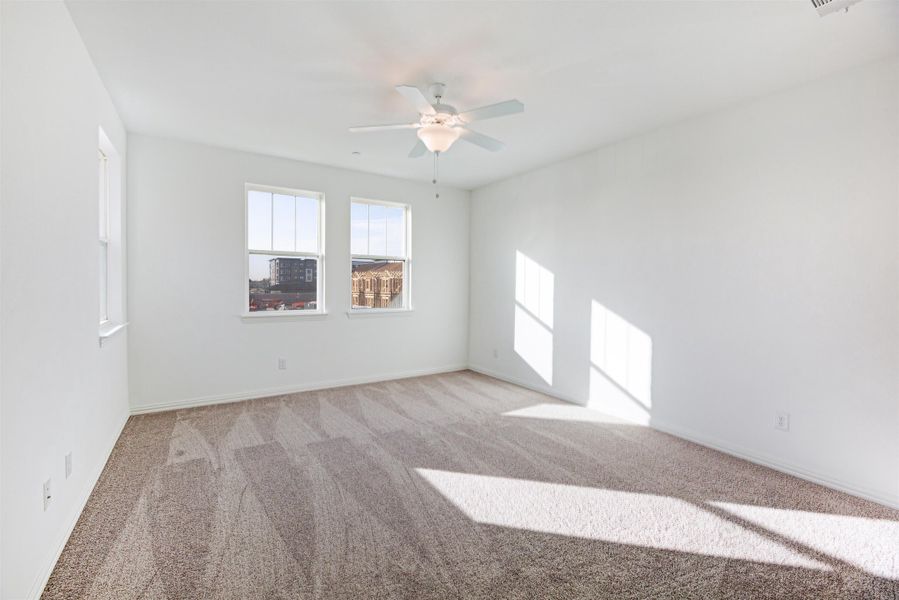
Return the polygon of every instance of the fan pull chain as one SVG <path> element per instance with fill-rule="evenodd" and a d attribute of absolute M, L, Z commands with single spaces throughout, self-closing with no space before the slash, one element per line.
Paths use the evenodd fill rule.
<path fill-rule="evenodd" d="M 435 199 L 439 199 L 439 189 L 437 188 L 438 180 L 438 176 L 439 170 L 438 172 L 439 156 L 440 152 L 434 152 L 434 173 L 432 181 L 435 187 Z"/>

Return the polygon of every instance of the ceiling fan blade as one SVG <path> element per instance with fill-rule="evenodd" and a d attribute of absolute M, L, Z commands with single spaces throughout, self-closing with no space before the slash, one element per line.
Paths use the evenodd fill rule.
<path fill-rule="evenodd" d="M 368 126 L 356 126 L 348 128 L 350 132 L 364 132 L 390 130 L 407 129 L 413 129 L 421 127 L 419 123 L 411 123 L 405 124 L 376 125 Z"/>
<path fill-rule="evenodd" d="M 416 109 L 421 114 L 426 114 L 431 115 L 435 114 L 435 110 L 433 107 L 418 87 L 406 85 L 398 85 L 395 89 L 409 101 Z"/>
<path fill-rule="evenodd" d="M 427 150 L 427 149 L 423 142 L 420 139 L 414 147 L 413 147 L 408 156 L 411 158 L 416 158 L 422 156 Z"/>
<path fill-rule="evenodd" d="M 464 112 L 458 115 L 460 119 L 466 123 L 481 120 L 499 117 L 523 112 L 525 106 L 519 101 L 514 99 L 478 108 Z"/>
<path fill-rule="evenodd" d="M 496 139 L 474 131 L 463 127 L 459 127 L 461 140 L 462 139 L 488 150 L 494 152 L 501 150 L 505 147 L 504 143 Z"/>

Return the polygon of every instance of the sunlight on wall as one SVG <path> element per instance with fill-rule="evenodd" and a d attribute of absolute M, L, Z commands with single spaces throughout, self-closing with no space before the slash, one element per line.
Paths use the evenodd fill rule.
<path fill-rule="evenodd" d="M 709 504 L 763 528 L 832 557 L 850 564 L 875 576 L 899 580 L 899 521 L 851 516 L 720 502 L 709 502 Z"/>
<path fill-rule="evenodd" d="M 623 420 L 589 408 L 572 404 L 556 404 L 542 403 L 502 413 L 502 416 L 556 420 L 576 422 L 622 424 Z"/>
<path fill-rule="evenodd" d="M 827 565 L 680 499 L 648 494 L 419 468 L 416 472 L 469 518 L 479 523 L 530 531 L 672 551 L 830 571 Z"/>
<path fill-rule="evenodd" d="M 643 424 L 648 424 L 651 410 L 652 343 L 650 336 L 595 300 L 591 304 L 590 385 L 588 406 L 625 419 Z"/>
<path fill-rule="evenodd" d="M 516 251 L 516 278 L 514 328 L 514 351 L 548 384 L 552 385 L 553 369 L 553 327 L 554 275 L 549 271 L 522 253 Z"/>
<path fill-rule="evenodd" d="M 521 307 L 516 305 L 515 312 L 514 351 L 548 384 L 552 385 L 553 357 L 553 339 L 552 332 L 547 329 L 530 314 Z"/>

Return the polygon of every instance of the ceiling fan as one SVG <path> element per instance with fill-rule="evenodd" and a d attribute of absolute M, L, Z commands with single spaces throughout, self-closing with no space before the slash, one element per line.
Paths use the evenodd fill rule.
<path fill-rule="evenodd" d="M 446 87 L 443 83 L 433 83 L 428 90 L 437 102 L 432 104 L 418 87 L 407 85 L 396 85 L 396 90 L 408 100 L 419 112 L 418 122 L 398 124 L 354 127 L 349 128 L 350 132 L 368 132 L 401 129 L 415 129 L 419 140 L 408 155 L 411 158 L 418 158 L 428 151 L 438 155 L 447 150 L 460 138 L 495 153 L 504 147 L 503 142 L 472 130 L 466 126 L 472 122 L 519 113 L 524 110 L 524 105 L 519 101 L 514 99 L 478 108 L 460 113 L 452 106 L 441 103 Z"/>

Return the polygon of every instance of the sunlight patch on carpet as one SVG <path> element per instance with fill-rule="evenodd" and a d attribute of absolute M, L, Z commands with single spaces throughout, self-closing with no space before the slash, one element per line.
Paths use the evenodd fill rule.
<path fill-rule="evenodd" d="M 899 579 L 899 522 L 891 520 L 852 516 L 722 502 L 709 502 L 709 504 L 772 532 L 879 577 Z"/>
<path fill-rule="evenodd" d="M 819 570 L 831 570 L 828 566 L 683 500 L 665 496 L 473 474 L 418 468 L 416 472 L 469 518 L 478 523 L 531 531 L 642 547 Z"/>
<path fill-rule="evenodd" d="M 501 414 L 505 416 L 518 417 L 593 423 L 608 423 L 613 424 L 628 423 L 624 420 L 586 407 L 570 404 L 560 404 L 543 403 L 509 411 Z"/>

